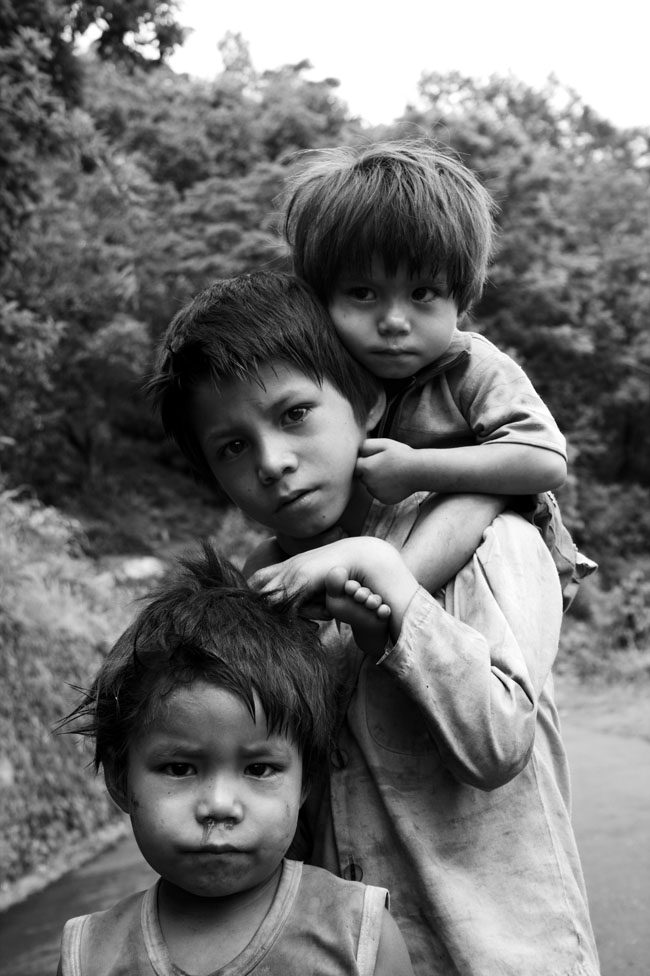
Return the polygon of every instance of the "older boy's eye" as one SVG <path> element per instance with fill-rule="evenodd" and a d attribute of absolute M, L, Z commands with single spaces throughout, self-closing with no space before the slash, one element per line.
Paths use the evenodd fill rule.
<path fill-rule="evenodd" d="M 352 286 L 347 289 L 347 295 L 351 298 L 358 301 L 372 301 L 376 297 L 373 289 L 367 286 L 358 285 L 360 286 Z"/>
<path fill-rule="evenodd" d="M 166 774 L 175 778 L 183 778 L 192 775 L 194 771 L 194 767 L 190 763 L 175 762 L 166 764 L 163 768 L 163 770 Z"/>
<path fill-rule="evenodd" d="M 305 406 L 297 406 L 288 409 L 285 413 L 285 418 L 291 423 L 299 423 L 306 419 L 309 412 L 309 408 Z"/>
<path fill-rule="evenodd" d="M 222 447 L 219 452 L 221 456 L 227 459 L 234 458 L 240 455 L 245 448 L 245 442 L 242 440 L 234 440 L 229 442 Z"/>

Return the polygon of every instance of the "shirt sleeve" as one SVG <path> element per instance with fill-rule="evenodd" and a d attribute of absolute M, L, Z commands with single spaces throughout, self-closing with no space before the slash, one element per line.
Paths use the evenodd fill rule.
<path fill-rule="evenodd" d="M 537 531 L 517 515 L 505 512 L 486 531 L 483 542 L 472 559 L 446 588 L 443 606 L 421 587 L 407 609 L 397 643 L 383 665 L 399 682 L 402 690 L 417 703 L 447 768 L 460 781 L 488 791 L 513 779 L 527 763 L 534 744 L 538 701 L 556 656 L 561 622 L 561 593 L 555 566 Z"/>
<path fill-rule="evenodd" d="M 446 379 L 451 394 L 478 443 L 485 444 L 499 443 L 524 444 L 554 451 L 566 459 L 566 442 L 553 416 L 524 371 L 514 360 L 481 337 L 473 336 L 473 350 L 468 368 L 457 371 L 451 370 Z"/>

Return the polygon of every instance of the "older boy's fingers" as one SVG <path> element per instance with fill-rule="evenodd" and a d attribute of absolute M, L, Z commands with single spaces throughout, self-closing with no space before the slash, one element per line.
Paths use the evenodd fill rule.
<path fill-rule="evenodd" d="M 307 617 L 313 620 L 322 620 L 324 621 L 332 619 L 332 615 L 322 603 L 317 601 L 306 601 L 299 603 L 299 608 L 300 616 Z"/>
<path fill-rule="evenodd" d="M 274 567 L 264 567 L 254 572 L 248 579 L 248 585 L 253 589 L 259 591 L 268 588 L 273 588 L 273 581 L 276 575 Z"/>

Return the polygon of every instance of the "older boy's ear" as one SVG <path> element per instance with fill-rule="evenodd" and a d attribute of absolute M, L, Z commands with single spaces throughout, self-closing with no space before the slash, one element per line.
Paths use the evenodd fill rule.
<path fill-rule="evenodd" d="M 367 432 L 372 431 L 378 424 L 384 412 L 386 405 L 386 393 L 382 390 L 379 394 L 376 402 L 369 412 L 366 420 L 365 427 Z"/>
<path fill-rule="evenodd" d="M 126 776 L 118 774 L 114 763 L 106 763 L 103 768 L 105 785 L 111 797 L 124 813 L 130 814 L 130 808 L 126 786 Z"/>

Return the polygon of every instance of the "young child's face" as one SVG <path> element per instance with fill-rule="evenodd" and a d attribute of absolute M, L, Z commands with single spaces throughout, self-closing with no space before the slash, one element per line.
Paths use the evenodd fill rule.
<path fill-rule="evenodd" d="M 405 266 L 400 266 L 394 276 L 388 276 L 381 260 L 374 257 L 368 275 L 341 273 L 327 307 L 340 337 L 351 354 L 373 374 L 383 379 L 403 379 L 411 376 L 440 357 L 449 346 L 458 318 L 457 303 L 448 295 L 444 274 L 433 277 L 425 275 L 410 277 Z"/>
<path fill-rule="evenodd" d="M 199 386 L 194 395 L 192 421 L 203 453 L 216 479 L 234 504 L 256 520 L 279 534 L 301 539 L 316 536 L 335 525 L 345 510 L 352 494 L 354 470 L 360 444 L 378 417 L 373 414 L 365 426 L 356 419 L 352 406 L 328 380 L 321 386 L 298 370 L 281 363 L 264 367 L 259 375 L 263 386 L 252 380 L 231 380 L 222 384 L 218 390 L 208 381 Z"/>
<path fill-rule="evenodd" d="M 121 804 L 131 816 L 135 837 L 145 859 L 168 883 L 185 892 L 204 897 L 222 897 L 256 890 L 272 878 L 293 839 L 301 803 L 302 761 L 297 746 L 283 735 L 268 735 L 264 716 L 256 700 L 257 721 L 253 720 L 244 703 L 226 690 L 204 682 L 197 682 L 174 690 L 165 701 L 162 713 L 134 742 L 129 751 L 127 778 L 128 797 Z"/>

